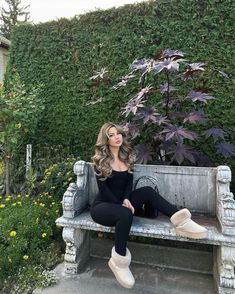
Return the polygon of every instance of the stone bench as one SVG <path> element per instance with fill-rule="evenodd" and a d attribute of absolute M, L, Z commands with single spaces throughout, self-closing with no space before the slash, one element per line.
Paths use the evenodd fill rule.
<path fill-rule="evenodd" d="M 218 293 L 235 294 L 235 201 L 233 195 L 230 191 L 229 186 L 231 179 L 231 172 L 228 166 L 208 167 L 196 167 L 153 165 L 142 165 L 136 164 L 134 168 L 134 187 L 138 188 L 142 186 L 149 185 L 158 190 L 163 197 L 172 203 L 176 204 L 178 208 L 187 207 L 192 213 L 192 219 L 209 229 L 207 239 L 195 240 L 177 236 L 173 226 L 166 216 L 161 215 L 154 219 L 149 219 L 141 217 L 134 217 L 130 235 L 148 237 L 160 239 L 209 244 L 213 246 L 213 272 L 216 288 Z M 88 260 L 90 255 L 90 231 L 114 232 L 114 228 L 106 227 L 93 222 L 89 213 L 89 205 L 91 204 L 98 189 L 92 163 L 77 161 L 74 166 L 74 171 L 77 176 L 77 182 L 70 184 L 63 197 L 63 216 L 56 220 L 56 224 L 63 228 L 63 238 L 66 243 L 65 264 L 65 272 L 71 274 L 75 274 L 80 271 Z"/>

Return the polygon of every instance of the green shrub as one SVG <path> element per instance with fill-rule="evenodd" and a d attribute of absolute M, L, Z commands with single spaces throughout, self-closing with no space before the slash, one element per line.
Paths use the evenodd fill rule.
<path fill-rule="evenodd" d="M 57 164 L 53 164 L 49 166 L 49 167 L 45 169 L 43 178 L 41 182 L 40 181 L 41 186 L 41 190 L 46 193 L 52 194 L 55 200 L 60 201 L 61 201 L 64 193 L 71 182 L 76 182 L 76 177 L 73 171 L 73 169 L 74 163 L 79 159 L 71 158 L 67 158 L 67 160 Z"/>
<path fill-rule="evenodd" d="M 56 226 L 55 221 L 61 214 L 61 203 L 55 200 L 53 196 L 48 193 L 44 193 L 36 197 L 31 197 L 27 195 L 8 196 L 0 199 L 0 249 L 1 253 L 0 266 L 0 281 L 10 275 L 14 275 L 18 271 L 19 267 L 26 266 L 29 264 L 39 264 L 42 254 L 44 254 L 50 244 L 60 237 L 61 239 L 61 230 Z"/>

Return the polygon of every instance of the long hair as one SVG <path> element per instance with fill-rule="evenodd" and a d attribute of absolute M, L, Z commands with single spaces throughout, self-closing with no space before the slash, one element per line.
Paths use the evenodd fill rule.
<path fill-rule="evenodd" d="M 95 146 L 95 155 L 91 158 L 96 168 L 96 170 L 100 173 L 96 173 L 97 175 L 102 176 L 104 181 L 108 177 L 110 177 L 112 173 L 112 168 L 110 164 L 113 159 L 113 156 L 109 148 L 108 143 L 109 138 L 108 133 L 110 128 L 115 127 L 120 134 L 122 134 L 123 139 L 123 143 L 120 147 L 118 156 L 120 160 L 126 164 L 128 168 L 128 172 L 131 173 L 133 168 L 135 159 L 135 155 L 133 150 L 128 142 L 126 137 L 126 133 L 122 127 L 111 122 L 109 122 L 104 124 L 101 128 L 99 133 L 97 139 Z"/>

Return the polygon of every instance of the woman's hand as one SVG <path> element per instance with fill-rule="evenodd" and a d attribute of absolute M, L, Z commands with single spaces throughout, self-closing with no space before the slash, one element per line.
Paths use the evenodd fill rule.
<path fill-rule="evenodd" d="M 123 204 L 122 205 L 128 208 L 132 211 L 132 214 L 134 214 L 135 210 L 131 203 L 128 199 L 124 199 Z"/>

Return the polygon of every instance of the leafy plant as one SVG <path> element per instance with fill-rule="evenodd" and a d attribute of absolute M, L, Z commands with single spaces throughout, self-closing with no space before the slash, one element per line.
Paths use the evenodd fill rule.
<path fill-rule="evenodd" d="M 132 78 L 135 82 L 135 86 L 134 90 L 139 89 L 137 93 L 133 95 L 133 91 L 126 96 L 131 96 L 123 108 L 122 115 L 126 121 L 123 125 L 134 145 L 137 152 L 137 159 L 139 163 L 156 162 L 163 162 L 166 164 L 173 164 L 210 165 L 211 163 L 208 156 L 203 151 L 201 147 L 206 141 L 215 148 L 215 152 L 226 159 L 235 155 L 235 147 L 225 140 L 229 136 L 229 132 L 226 128 L 214 126 L 208 128 L 209 120 L 205 113 L 208 104 L 216 98 L 209 94 L 209 90 L 206 84 L 209 78 L 207 74 L 212 72 L 210 66 L 203 63 L 189 63 L 184 57 L 184 53 L 176 50 L 169 49 L 165 49 L 155 53 L 152 58 L 144 58 L 135 60 L 131 65 L 132 71 L 123 77 L 113 88 L 116 91 L 124 87 L 129 83 Z M 107 76 L 107 70 L 102 69 L 102 75 L 98 73 L 90 79 L 97 79 L 101 80 Z M 183 87 L 187 92 L 181 90 L 181 85 L 186 83 L 189 85 Z M 228 78 L 226 74 L 217 70 L 224 77 Z M 213 74 L 216 74 L 216 69 L 213 67 Z"/>
<path fill-rule="evenodd" d="M 31 90 L 26 90 L 25 85 L 21 81 L 16 68 L 13 68 L 10 76 L 5 84 L 0 86 L 0 156 L 4 159 L 5 167 L 5 175 L 6 195 L 10 194 L 10 176 L 11 162 L 15 153 L 20 147 L 22 142 L 22 138 L 29 134 L 32 135 L 35 131 L 41 113 L 44 108 L 43 99 L 39 99 L 38 94 L 41 86 L 35 87 L 31 87 Z"/>
<path fill-rule="evenodd" d="M 44 172 L 44 176 L 40 183 L 41 192 L 53 194 L 56 199 L 56 200 L 61 201 L 64 193 L 66 190 L 70 182 L 76 182 L 76 177 L 74 173 L 73 172 L 73 166 L 76 161 L 75 158 L 66 158 L 68 159 L 58 164 L 56 163 L 51 165 L 47 168 L 46 168 Z"/>
<path fill-rule="evenodd" d="M 47 192 L 48 193 L 43 193 L 36 197 L 32 197 L 28 195 L 23 195 L 19 194 L 15 196 L 8 196 L 4 198 L 0 195 L 0 249 L 1 253 L 0 266 L 0 286 L 3 280 L 9 275 L 14 275 L 21 266 L 26 266 L 30 264 L 39 264 L 43 259 L 45 265 L 45 258 L 42 258 L 49 246 L 54 242 L 61 239 L 61 230 L 56 226 L 55 221 L 61 214 L 61 205 L 60 201 L 56 201 L 55 197 Z"/>

